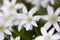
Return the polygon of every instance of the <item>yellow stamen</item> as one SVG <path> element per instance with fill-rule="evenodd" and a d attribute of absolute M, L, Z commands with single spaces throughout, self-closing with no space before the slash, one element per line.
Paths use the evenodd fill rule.
<path fill-rule="evenodd" d="M 0 25 L 0 31 L 4 29 L 4 27 Z"/>
<path fill-rule="evenodd" d="M 47 36 L 46 35 L 45 40 L 50 40 L 50 38 L 51 37 Z"/>
<path fill-rule="evenodd" d="M 10 6 L 9 9 L 12 10 L 14 9 L 14 6 Z"/>
<path fill-rule="evenodd" d="M 56 17 L 52 16 L 51 19 L 52 22 L 56 21 Z"/>
<path fill-rule="evenodd" d="M 31 22 L 32 20 L 31 16 L 30 18 L 29 16 L 27 19 L 28 22 Z"/>

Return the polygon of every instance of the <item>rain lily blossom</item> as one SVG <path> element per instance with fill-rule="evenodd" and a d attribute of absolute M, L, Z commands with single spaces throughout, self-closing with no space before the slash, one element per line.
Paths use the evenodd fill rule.
<path fill-rule="evenodd" d="M 20 37 L 18 36 L 14 39 L 11 35 L 10 40 L 20 40 Z"/>
<path fill-rule="evenodd" d="M 36 7 L 32 8 L 29 12 L 27 12 L 27 8 L 25 7 L 23 10 L 22 16 L 22 20 L 20 22 L 18 26 L 18 31 L 20 31 L 23 25 L 26 29 L 27 30 L 32 30 L 33 26 L 32 28 L 32 25 L 38 27 L 36 23 L 36 21 L 37 21 L 42 17 L 40 16 L 36 15 L 38 16 L 33 16 L 33 15 L 37 10 L 37 8 Z M 20 17 L 21 17 L 21 16 L 20 15 Z M 19 18 L 19 17 L 18 16 L 18 18 Z"/>
<path fill-rule="evenodd" d="M 5 23 L 5 26 L 8 26 L 9 27 L 9 30 L 11 28 L 12 31 L 12 28 L 11 27 L 13 26 L 13 20 L 15 20 L 15 18 L 13 14 L 9 14 L 10 13 L 4 12 L 4 10 L 3 9 L 0 15 L 2 14 L 2 17 Z M 7 14 L 9 14 L 8 16 Z M 6 13 L 6 14 L 5 13 Z"/>
<path fill-rule="evenodd" d="M 5 36 L 4 37 L 5 34 L 12 35 L 10 31 L 9 26 L 7 26 L 8 24 L 7 25 L 3 17 L 4 16 L 0 16 L 0 40 L 4 40 Z"/>
<path fill-rule="evenodd" d="M 7 10 L 5 11 L 10 13 L 12 12 L 15 12 L 16 11 L 15 8 L 16 0 L 11 0 L 11 2 L 8 0 L 4 0 L 3 3 L 3 7 L 4 9 L 2 10 Z M 11 12 L 9 12 L 9 11 L 10 11 Z"/>
<path fill-rule="evenodd" d="M 31 3 L 36 6 L 39 6 L 40 5 L 44 7 L 45 8 L 48 4 L 49 1 L 53 6 L 54 4 L 54 0 L 26 0 L 26 1 Z"/>
<path fill-rule="evenodd" d="M 4 21 L 5 19 L 6 25 L 7 23 L 9 27 L 10 25 L 10 27 L 16 24 L 12 23 L 15 21 L 13 20 L 16 20 L 15 16 L 17 16 L 17 9 L 21 8 L 23 5 L 22 3 L 17 3 L 16 5 L 16 0 L 10 0 L 12 1 L 7 0 L 3 0 L 3 4 L 1 8 L 4 16 Z M 17 19 L 17 21 L 18 21 L 18 20 Z"/>
<path fill-rule="evenodd" d="M 54 32 L 54 28 L 53 28 L 48 32 L 46 31 L 44 27 L 42 27 L 41 30 L 42 36 L 39 36 L 34 39 L 37 40 L 59 40 L 60 38 L 60 34 L 58 33 L 53 34 Z"/>
<path fill-rule="evenodd" d="M 48 22 L 43 26 L 46 28 L 47 31 L 51 26 L 53 23 L 53 27 L 59 32 L 60 32 L 60 30 L 58 22 L 60 22 L 60 16 L 58 16 L 60 12 L 60 6 L 54 13 L 54 9 L 50 6 L 48 6 L 47 9 L 48 15 L 43 15 L 41 18 L 46 21 Z M 47 28 L 47 26 L 48 26 L 48 27 Z"/>
<path fill-rule="evenodd" d="M 18 10 L 20 11 L 21 9 L 21 12 L 17 13 L 14 14 L 15 19 L 13 23 L 15 25 L 19 25 L 20 22 L 22 18 L 23 14 L 23 13 L 27 13 L 25 5 L 22 3 L 18 3 L 20 4 L 16 5 L 16 9 L 20 9 Z M 18 7 L 19 8 L 17 8 L 17 7 Z"/>
<path fill-rule="evenodd" d="M 16 3 L 16 0 L 10 0 L 12 1 L 7 0 L 3 0 L 2 10 L 4 11 L 5 15 L 8 15 L 17 13 L 17 8 L 19 8 L 19 6 L 17 6 L 21 3 Z M 21 6 L 21 5 L 20 4 L 20 6 Z"/>

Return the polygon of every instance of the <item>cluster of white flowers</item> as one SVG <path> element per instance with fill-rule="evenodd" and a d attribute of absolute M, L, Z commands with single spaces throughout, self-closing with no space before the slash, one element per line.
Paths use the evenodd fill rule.
<path fill-rule="evenodd" d="M 3 5 L 0 6 L 0 40 L 4 40 L 5 36 L 5 34 L 7 34 L 11 36 L 10 39 L 11 40 L 20 40 L 20 36 L 18 36 L 14 39 L 12 36 L 12 35 L 11 31 L 15 31 L 11 28 L 13 27 L 11 26 L 18 25 L 18 30 L 19 32 L 22 28 L 23 26 L 26 30 L 27 31 L 32 30 L 34 25 L 34 27 L 38 27 L 38 25 L 39 24 L 35 23 L 41 19 L 45 20 L 46 21 L 48 22 L 41 28 L 41 32 L 43 36 L 36 37 L 34 40 L 59 40 L 60 38 L 60 28 L 58 22 L 60 22 L 60 15 L 59 17 L 60 11 L 60 7 L 54 12 L 53 6 L 52 8 L 48 3 L 51 2 L 52 5 L 54 5 L 54 0 L 26 0 L 26 1 L 31 3 L 35 5 L 28 13 L 28 11 L 26 7 L 23 3 L 16 3 L 17 0 L 10 0 L 12 1 L 7 0 L 3 0 Z M 39 5 L 41 5 L 45 8 L 47 8 L 47 11 L 48 15 L 44 15 L 40 16 L 41 15 L 32 16 L 37 12 Z M 22 9 L 22 12 L 20 13 L 17 12 L 18 9 Z M 51 25 L 53 26 L 52 29 L 51 28 L 48 33 L 47 31 L 51 26 Z M 57 33 L 54 34 L 55 28 L 57 32 Z M 52 25 L 52 24 L 53 24 L 54 25 Z"/>

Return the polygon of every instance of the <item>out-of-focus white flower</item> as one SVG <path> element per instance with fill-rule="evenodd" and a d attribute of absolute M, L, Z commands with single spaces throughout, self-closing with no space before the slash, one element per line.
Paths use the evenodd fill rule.
<path fill-rule="evenodd" d="M 43 36 L 39 36 L 34 39 L 37 40 L 59 40 L 60 38 L 60 34 L 59 33 L 53 34 L 54 32 L 54 28 L 52 28 L 47 34 L 47 32 L 43 26 L 41 29 L 41 32 Z"/>
<path fill-rule="evenodd" d="M 11 0 L 11 2 L 8 0 L 3 0 L 3 4 L 1 8 L 2 12 L 3 12 L 5 23 L 6 26 L 12 27 L 14 24 L 13 22 L 15 22 L 13 21 L 17 19 L 15 17 L 17 13 L 17 9 L 21 8 L 19 7 L 23 5 L 19 3 L 16 4 L 16 0 Z M 14 15 L 15 15 L 15 16 L 14 17 Z"/>
<path fill-rule="evenodd" d="M 26 12 L 27 14 L 26 9 L 26 8 L 24 4 L 22 3 L 20 3 L 16 5 L 16 9 L 19 9 L 19 12 L 21 10 L 23 12 L 15 13 L 14 15 L 15 19 L 13 23 L 15 25 L 19 25 L 20 22 L 22 18 L 24 12 L 25 13 Z"/>
<path fill-rule="evenodd" d="M 26 29 L 27 30 L 32 30 L 33 26 L 32 28 L 32 25 L 37 27 L 36 20 L 37 22 L 40 18 L 40 16 L 33 16 L 33 15 L 37 10 L 37 8 L 36 7 L 32 8 L 28 13 L 27 10 L 27 9 L 24 5 L 23 9 L 23 13 L 19 16 L 16 16 L 16 19 L 17 17 L 20 22 L 18 26 L 18 30 L 20 31 L 23 25 Z M 21 21 L 20 19 L 21 17 Z M 19 15 L 19 14 L 18 13 L 18 15 Z"/>
<path fill-rule="evenodd" d="M 58 16 L 60 12 L 60 6 L 54 13 L 54 9 L 50 6 L 48 6 L 47 9 L 48 15 L 44 15 L 43 14 L 42 19 L 47 21 L 47 22 L 44 26 L 47 31 L 51 26 L 53 23 L 54 28 L 59 32 L 60 32 L 59 24 L 56 22 L 60 22 L 60 16 Z"/>
<path fill-rule="evenodd" d="M 16 0 L 10 0 L 12 1 L 7 0 L 3 0 L 3 2 L 2 9 L 5 14 L 5 15 L 16 14 L 17 13 L 17 9 L 20 7 L 18 5 L 22 6 L 19 4 L 21 3 L 17 3 L 16 5 Z"/>
<path fill-rule="evenodd" d="M 51 2 L 52 5 L 54 5 L 54 0 L 26 0 L 26 1 L 31 3 L 35 5 L 35 6 L 39 6 L 40 5 L 44 7 L 46 7 L 48 4 L 48 2 Z"/>
<path fill-rule="evenodd" d="M 11 35 L 10 40 L 20 40 L 20 37 L 18 36 L 14 39 Z"/>
<path fill-rule="evenodd" d="M 3 0 L 3 5 L 2 10 L 5 10 L 3 11 L 8 13 L 6 15 L 10 13 L 10 14 L 16 12 L 15 6 L 16 4 L 15 5 L 16 1 L 17 0 L 11 0 L 11 2 L 8 0 Z"/>
<path fill-rule="evenodd" d="M 9 26 L 6 26 L 9 24 L 6 24 L 6 23 L 3 16 L 5 15 L 1 16 L 0 17 L 0 40 L 3 40 L 4 39 L 4 35 L 5 33 L 9 35 L 12 35 L 10 31 Z"/>

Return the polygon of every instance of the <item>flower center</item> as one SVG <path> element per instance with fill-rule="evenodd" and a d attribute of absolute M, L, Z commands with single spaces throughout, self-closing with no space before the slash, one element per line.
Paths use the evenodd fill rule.
<path fill-rule="evenodd" d="M 10 6 L 9 9 L 12 10 L 14 9 L 14 6 Z"/>
<path fill-rule="evenodd" d="M 0 25 L 0 30 L 1 32 L 4 28 L 4 27 Z"/>
<path fill-rule="evenodd" d="M 56 17 L 54 16 L 52 16 L 51 19 L 52 22 L 56 21 Z"/>
<path fill-rule="evenodd" d="M 30 18 L 29 16 L 27 19 L 28 22 L 31 22 L 32 20 L 31 16 Z"/>
<path fill-rule="evenodd" d="M 45 40 L 50 40 L 50 38 L 51 37 L 47 36 L 46 35 Z"/>

